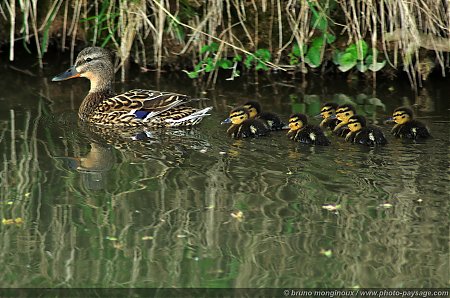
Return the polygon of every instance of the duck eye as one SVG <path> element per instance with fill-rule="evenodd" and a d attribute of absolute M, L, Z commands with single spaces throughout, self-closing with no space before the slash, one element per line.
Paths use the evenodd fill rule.
<path fill-rule="evenodd" d="M 241 116 L 240 119 L 244 119 L 244 116 Z"/>
<path fill-rule="evenodd" d="M 344 114 L 347 116 L 349 116 L 349 113 L 347 112 Z"/>
<path fill-rule="evenodd" d="M 85 60 L 86 62 L 90 62 L 94 59 L 90 58 L 86 58 Z"/>

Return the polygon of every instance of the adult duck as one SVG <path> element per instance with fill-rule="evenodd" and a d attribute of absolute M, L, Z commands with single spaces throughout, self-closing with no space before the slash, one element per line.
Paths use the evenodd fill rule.
<path fill-rule="evenodd" d="M 199 123 L 213 107 L 201 109 L 185 106 L 184 104 L 197 99 L 181 94 L 140 89 L 135 89 L 121 94 L 115 95 L 113 90 L 114 70 L 111 53 L 107 50 L 99 47 L 89 47 L 84 49 L 78 54 L 75 64 L 66 71 L 54 77 L 51 81 L 61 81 L 74 78 L 84 77 L 90 80 L 90 89 L 88 94 L 82 102 L 78 112 L 79 118 L 83 121 L 97 125 L 108 126 L 129 126 L 166 127 L 192 126 Z"/>

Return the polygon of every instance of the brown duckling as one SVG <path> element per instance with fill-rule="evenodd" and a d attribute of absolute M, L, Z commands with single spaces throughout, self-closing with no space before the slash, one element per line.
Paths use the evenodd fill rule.
<path fill-rule="evenodd" d="M 266 123 L 267 127 L 271 130 L 282 130 L 285 125 L 282 121 L 279 116 L 274 113 L 270 112 L 263 112 L 260 103 L 256 101 L 248 101 L 242 106 L 245 108 L 249 110 L 250 118 L 253 119 L 259 119 Z"/>
<path fill-rule="evenodd" d="M 308 125 L 308 120 L 307 116 L 303 114 L 298 113 L 290 116 L 289 121 L 289 127 L 290 129 L 287 134 L 288 138 L 298 142 L 309 144 L 318 145 L 328 145 L 331 143 L 328 139 L 324 134 L 320 127 L 313 125 Z"/>
<path fill-rule="evenodd" d="M 336 111 L 338 107 L 338 104 L 333 102 L 328 102 L 323 105 L 320 114 L 317 116 L 321 116 L 323 119 L 320 124 L 319 126 L 323 129 L 327 128 L 333 131 L 335 127 L 336 127 L 339 121 L 336 116 Z"/>
<path fill-rule="evenodd" d="M 257 119 L 252 119 L 251 120 L 249 110 L 243 107 L 239 107 L 234 109 L 230 112 L 229 118 L 225 119 L 221 124 L 232 123 L 232 125 L 228 128 L 227 133 L 230 137 L 238 139 L 239 138 L 253 137 L 266 136 L 269 132 L 269 128 L 261 120 Z"/>
<path fill-rule="evenodd" d="M 347 125 L 349 118 L 356 114 L 356 111 L 352 104 L 344 104 L 339 106 L 338 107 L 336 111 L 336 116 L 339 121 L 336 126 L 333 130 L 333 133 L 339 136 L 344 137 L 350 132 L 347 126 Z"/>
<path fill-rule="evenodd" d="M 414 119 L 414 115 L 412 110 L 407 107 L 400 107 L 394 110 L 393 117 L 394 122 L 396 123 L 391 132 L 395 136 L 401 138 L 406 138 L 415 140 L 420 139 L 425 139 L 431 137 L 431 135 L 427 127 L 423 123 L 419 121 Z"/>
<path fill-rule="evenodd" d="M 386 145 L 387 141 L 381 129 L 375 126 L 371 125 L 367 125 L 365 117 L 358 115 L 354 115 L 348 119 L 348 124 L 349 132 L 346 136 L 345 140 L 349 142 L 371 146 L 382 145 Z"/>

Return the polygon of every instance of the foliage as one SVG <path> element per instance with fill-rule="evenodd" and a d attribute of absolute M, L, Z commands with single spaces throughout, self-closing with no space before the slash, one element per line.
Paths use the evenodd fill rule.
<path fill-rule="evenodd" d="M 333 57 L 333 62 L 337 65 L 339 70 L 343 72 L 346 72 L 355 67 L 361 72 L 366 72 L 364 71 L 370 70 L 375 72 L 380 70 L 385 66 L 386 62 L 384 59 L 382 62 L 377 62 L 377 50 L 374 48 L 369 48 L 367 44 L 364 40 L 360 40 L 355 43 L 350 44 L 344 51 L 335 50 Z"/>

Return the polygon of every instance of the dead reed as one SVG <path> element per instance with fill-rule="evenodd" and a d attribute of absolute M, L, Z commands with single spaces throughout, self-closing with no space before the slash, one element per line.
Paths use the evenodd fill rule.
<path fill-rule="evenodd" d="M 331 49 L 363 39 L 373 48 L 379 49 L 372 57 L 375 64 L 378 55 L 387 60 L 391 67 L 406 70 L 413 84 L 419 84 L 434 67 L 423 67 L 422 63 L 429 63 L 429 59 L 439 66 L 444 76 L 449 64 L 450 38 L 450 7 L 446 1 L 424 0 L 320 0 L 316 1 L 280 0 L 245 1 L 235 0 L 215 1 L 193 0 L 72 0 L 68 1 L 20 0 L 5 0 L 0 5 L 0 26 L 8 28 L 9 36 L 1 41 L 9 44 L 9 59 L 14 60 L 17 41 L 21 40 L 26 48 L 33 42 L 41 65 L 50 42 L 56 42 L 61 50 L 70 49 L 72 62 L 76 44 L 107 46 L 117 51 L 122 80 L 125 80 L 130 57 L 143 67 L 150 63 L 159 72 L 164 65 L 178 63 L 179 56 L 191 59 L 193 65 L 202 58 L 201 48 L 214 41 L 221 45 L 216 57 L 229 57 L 238 54 L 250 55 L 260 48 L 267 48 L 272 54 L 272 60 L 263 62 L 270 68 L 287 70 L 293 67 L 286 62 L 289 52 L 295 44 L 308 45 L 313 37 L 321 33 L 317 24 L 323 22 L 327 27 L 320 29 L 337 36 L 337 42 L 331 45 Z"/>

